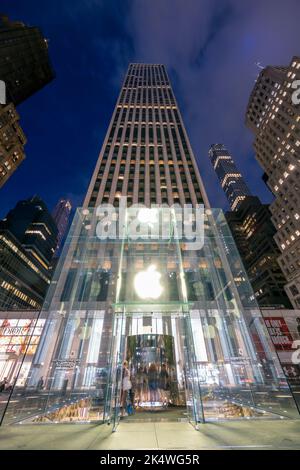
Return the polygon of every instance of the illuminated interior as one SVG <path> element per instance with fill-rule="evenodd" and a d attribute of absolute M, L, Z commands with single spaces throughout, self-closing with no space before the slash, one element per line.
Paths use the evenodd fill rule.
<path fill-rule="evenodd" d="M 25 385 L 15 387 L 5 418 L 4 423 L 55 422 L 80 422 L 95 421 L 112 423 L 116 427 L 120 419 L 155 419 L 172 417 L 191 421 L 194 425 L 211 420 L 260 418 L 266 415 L 277 418 L 297 416 L 297 409 L 265 327 L 240 258 L 221 210 L 206 210 L 203 248 L 195 250 L 187 249 L 183 239 L 178 241 L 170 221 L 169 237 L 131 238 L 127 225 L 118 239 L 100 240 L 95 234 L 98 220 L 95 211 L 78 210 L 54 276 L 40 318 L 46 318 L 46 324 Z M 153 234 L 160 219 L 144 213 L 141 222 L 152 224 Z M 124 387 L 124 377 L 127 373 L 130 378 L 130 393 Z"/>

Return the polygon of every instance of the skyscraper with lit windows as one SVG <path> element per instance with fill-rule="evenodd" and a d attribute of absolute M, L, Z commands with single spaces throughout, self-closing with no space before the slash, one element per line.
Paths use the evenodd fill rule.
<path fill-rule="evenodd" d="M 69 220 L 72 208 L 70 200 L 61 198 L 56 205 L 52 213 L 52 216 L 54 220 L 58 230 L 57 242 L 57 246 L 55 251 L 55 255 L 58 255 L 62 243 L 66 235 L 69 224 Z"/>
<path fill-rule="evenodd" d="M 291 307 L 291 304 L 284 290 L 286 280 L 277 260 L 280 253 L 273 238 L 275 231 L 268 205 L 262 204 L 258 197 L 251 196 L 244 179 L 237 169 L 232 157 L 227 151 L 223 144 L 214 144 L 209 152 L 213 165 L 232 210 L 227 212 L 225 216 L 244 264 L 256 298 L 258 303 L 261 307 Z"/>
<path fill-rule="evenodd" d="M 204 203 L 208 207 L 208 201 L 190 143 L 164 66 L 159 64 L 130 64 L 114 111 L 84 203 L 84 207 L 94 207 L 101 203 L 110 203 L 117 206 L 120 196 L 126 196 L 128 205 L 142 203 L 149 207 L 152 204 L 195 204 Z"/>
<path fill-rule="evenodd" d="M 233 159 L 227 149 L 223 144 L 212 144 L 209 150 L 209 156 L 215 171 L 221 184 L 222 188 L 225 193 L 231 208 L 233 210 L 237 209 L 246 196 L 252 195 L 251 194 L 241 174 L 238 170 Z"/>
<path fill-rule="evenodd" d="M 54 79 L 54 72 L 50 60 L 48 50 L 48 43 L 39 28 L 35 26 L 29 26 L 20 21 L 12 21 L 6 16 L 0 14 L 0 54 L 2 59 L 0 65 L 0 79 L 4 81 L 6 85 L 7 102 L 11 102 L 16 106 L 20 104 Z"/>
<path fill-rule="evenodd" d="M 300 308 L 300 188 L 299 184 L 300 174 L 300 105 L 297 99 L 297 84 L 300 79 L 300 57 L 294 56 L 288 66 L 268 66 L 261 71 L 252 91 L 246 111 L 246 123 L 255 135 L 254 148 L 256 157 L 264 172 L 263 178 L 275 197 L 270 206 L 272 221 L 276 228 L 275 240 L 281 252 L 278 262 L 287 280 L 285 288 L 291 302 L 295 308 Z"/>
<path fill-rule="evenodd" d="M 50 284 L 51 274 L 51 263 L 57 242 L 57 228 L 45 203 L 37 195 L 25 200 L 19 201 L 13 209 L 9 211 L 5 218 L 0 221 L 0 309 L 41 309 Z"/>
<path fill-rule="evenodd" d="M 47 41 L 37 27 L 26 25 L 19 21 L 11 21 L 7 16 L 0 14 L 0 80 L 4 83 L 5 96 L 0 107 L 0 188 L 7 182 L 25 158 L 24 146 L 27 140 L 19 123 L 19 115 L 15 108 L 47 84 L 53 80 L 54 74 L 49 58 Z"/>

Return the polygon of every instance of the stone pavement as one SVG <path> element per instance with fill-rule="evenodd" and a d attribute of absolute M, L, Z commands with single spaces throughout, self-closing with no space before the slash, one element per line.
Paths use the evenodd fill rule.
<path fill-rule="evenodd" d="M 53 450 L 57 449 L 78 450 L 149 449 L 168 449 L 179 450 L 190 449 L 194 450 L 215 449 L 260 449 L 264 450 L 279 449 L 300 449 L 300 420 L 251 420 L 247 421 L 238 421 L 210 423 L 202 424 L 197 432 L 188 422 L 121 422 L 116 432 L 111 433 L 111 427 L 106 425 L 84 424 L 23 425 L 5 426 L 0 427 L 0 449 L 38 450 L 42 449 Z"/>

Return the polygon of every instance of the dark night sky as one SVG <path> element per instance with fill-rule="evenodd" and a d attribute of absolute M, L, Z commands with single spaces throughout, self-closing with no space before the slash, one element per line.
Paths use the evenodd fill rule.
<path fill-rule="evenodd" d="M 243 123 L 248 98 L 259 70 L 257 62 L 263 65 L 287 65 L 293 56 L 300 54 L 300 0 L 54 0 L 1 0 L 1 11 L 12 19 L 40 27 L 49 42 L 50 55 L 56 74 L 56 79 L 18 108 L 22 126 L 28 139 L 26 147 L 26 159 L 0 192 L 1 203 L 0 216 L 4 216 L 20 199 L 39 193 L 51 209 L 61 196 L 70 197 L 74 205 L 81 204 L 90 179 L 128 62 L 146 62 L 163 63 L 167 66 L 172 82 L 212 206 L 227 208 L 226 201 L 208 158 L 208 149 L 211 143 L 223 142 L 232 153 L 252 192 L 268 203 L 272 198 L 261 179 L 262 171 L 256 162 L 251 145 L 253 138 Z"/>

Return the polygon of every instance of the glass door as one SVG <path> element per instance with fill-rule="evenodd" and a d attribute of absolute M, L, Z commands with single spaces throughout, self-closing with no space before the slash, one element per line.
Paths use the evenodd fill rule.
<path fill-rule="evenodd" d="M 110 363 L 107 390 L 105 419 L 113 425 L 113 431 L 117 428 L 122 415 L 128 420 L 189 420 L 196 428 L 199 423 L 204 422 L 199 378 L 194 348 L 194 343 L 190 317 L 188 313 L 183 313 L 178 312 L 148 313 L 115 313 L 110 356 Z M 127 389 L 128 381 L 125 376 L 129 378 L 130 390 Z"/>

